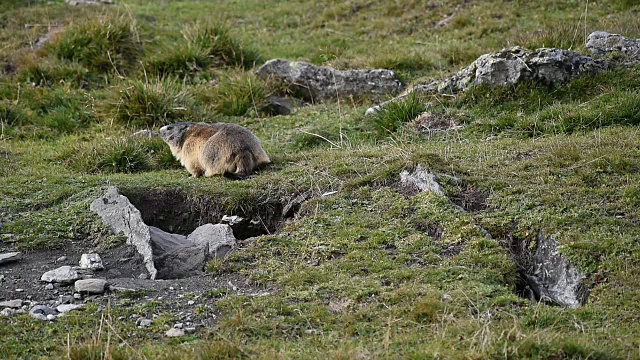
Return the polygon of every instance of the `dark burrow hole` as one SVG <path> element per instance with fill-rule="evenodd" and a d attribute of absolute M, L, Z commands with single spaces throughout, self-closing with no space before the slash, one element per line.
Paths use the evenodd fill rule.
<path fill-rule="evenodd" d="M 518 274 L 515 291 L 519 296 L 533 301 L 573 308 L 579 307 L 585 304 L 589 295 L 589 288 L 586 283 L 586 277 L 579 269 L 574 266 L 558 251 L 559 243 L 551 237 L 545 237 L 540 230 L 536 235 L 525 238 L 517 238 L 508 233 L 505 240 L 500 242 L 509 250 L 512 259 L 517 268 Z"/>
<path fill-rule="evenodd" d="M 451 201 L 466 211 L 472 212 L 485 210 L 488 206 L 487 200 L 489 196 L 489 193 L 482 191 L 477 190 L 473 188 L 467 184 L 459 186 L 455 194 L 450 197 Z"/>
<path fill-rule="evenodd" d="M 256 236 L 275 233 L 280 227 L 284 220 L 283 211 L 284 205 L 279 202 L 272 202 L 262 203 L 258 206 L 247 206 L 252 211 L 227 211 L 223 204 L 210 197 L 189 195 L 177 189 L 171 190 L 150 190 L 135 192 L 122 192 L 140 212 L 145 223 L 170 233 L 188 235 L 198 227 L 208 223 L 214 224 L 223 223 L 223 216 L 231 217 L 236 216 L 243 219 L 242 221 L 235 221 L 227 222 L 232 227 L 235 238 L 241 240 Z"/>

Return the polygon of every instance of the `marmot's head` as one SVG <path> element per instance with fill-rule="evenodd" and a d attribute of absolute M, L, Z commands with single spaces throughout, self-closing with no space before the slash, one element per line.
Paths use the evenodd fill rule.
<path fill-rule="evenodd" d="M 180 149 L 184 141 L 184 135 L 186 131 L 193 123 L 191 122 L 180 122 L 167 125 L 162 127 L 159 132 L 160 136 L 172 149 L 175 148 Z"/>

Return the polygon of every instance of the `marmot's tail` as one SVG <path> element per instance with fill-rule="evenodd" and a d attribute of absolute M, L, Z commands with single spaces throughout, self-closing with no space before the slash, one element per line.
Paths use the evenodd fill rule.
<path fill-rule="evenodd" d="M 243 179 L 249 176 L 253 170 L 255 163 L 252 154 L 240 154 L 236 156 L 234 161 L 235 169 L 230 169 L 231 171 L 225 173 L 224 176 L 229 178 L 236 179 Z"/>

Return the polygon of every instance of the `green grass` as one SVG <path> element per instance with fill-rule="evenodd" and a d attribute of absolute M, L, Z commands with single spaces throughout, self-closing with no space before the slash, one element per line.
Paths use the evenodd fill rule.
<path fill-rule="evenodd" d="M 263 296 L 240 295 L 222 286 L 201 290 L 214 305 L 197 307 L 190 316 L 217 316 L 214 326 L 177 340 L 163 336 L 173 316 L 162 312 L 149 330 L 116 318 L 162 311 L 158 300 L 135 306 L 146 294 L 122 294 L 102 316 L 95 315 L 96 305 L 48 324 L 23 316 L 0 319 L 0 351 L 4 358 L 118 358 L 179 359 L 243 358 L 622 359 L 638 357 L 640 330 L 636 320 L 640 302 L 640 230 L 640 137 L 640 67 L 617 69 L 552 87 L 528 83 L 509 88 L 475 88 L 455 96 L 411 96 L 372 117 L 363 115 L 370 102 L 337 101 L 299 107 L 292 115 L 267 117 L 263 109 L 268 95 L 287 91 L 255 78 L 255 70 L 265 60 L 278 57 L 345 68 L 377 67 L 394 69 L 406 83 L 442 79 L 486 53 L 517 44 L 525 47 L 558 46 L 585 53 L 585 31 L 602 30 L 640 37 L 639 6 L 632 1 L 453 2 L 281 1 L 175 1 L 162 4 L 139 0 L 106 7 L 70 6 L 60 1 L 7 2 L 0 13 L 0 213 L 0 248 L 30 252 L 69 246 L 108 248 L 123 241 L 112 235 L 88 208 L 107 183 L 117 186 L 131 198 L 172 202 L 166 209 L 184 209 L 193 219 L 208 219 L 218 213 L 252 215 L 275 221 L 283 205 L 295 194 L 310 194 L 297 215 L 274 233 L 258 237 L 224 259 L 207 264 L 211 276 L 239 276 L 271 289 Z M 159 138 L 128 137 L 136 130 L 184 121 L 227 121 L 245 126 L 257 135 L 274 163 L 247 180 L 231 181 L 221 177 L 190 178 Z M 584 308 L 568 309 L 532 303 L 516 295 L 517 271 L 506 245 L 509 239 L 530 240 L 540 229 L 561 243 L 560 251 L 586 274 L 591 294 Z M 476 193 L 487 204 L 463 213 L 451 200 L 424 192 L 416 195 L 399 187 L 399 173 L 419 164 L 435 173 L 448 197 L 459 202 Z M 412 121 L 428 107 L 430 115 L 446 117 L 463 128 L 422 134 Z M 62 29 L 42 51 L 30 48 L 55 23 Z M 487 239 L 479 227 L 489 230 L 494 239 Z"/>

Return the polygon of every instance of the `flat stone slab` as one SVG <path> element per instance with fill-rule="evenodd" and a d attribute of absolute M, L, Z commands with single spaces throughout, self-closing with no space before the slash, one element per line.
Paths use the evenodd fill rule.
<path fill-rule="evenodd" d="M 74 282 L 80 278 L 80 277 L 77 271 L 73 270 L 71 266 L 63 266 L 56 269 L 47 272 L 42 275 L 41 280 L 46 282 L 53 283 L 69 284 Z"/>

